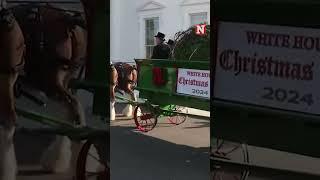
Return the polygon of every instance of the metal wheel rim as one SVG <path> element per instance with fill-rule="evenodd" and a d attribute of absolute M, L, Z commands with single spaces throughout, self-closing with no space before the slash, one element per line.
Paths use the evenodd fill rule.
<path fill-rule="evenodd" d="M 150 108 L 145 105 L 138 105 L 135 109 L 134 114 L 134 118 L 137 129 L 143 132 L 147 132 L 151 131 L 155 127 L 157 123 L 157 119 L 156 115 L 151 112 Z M 141 111 L 141 109 L 146 109 L 147 111 L 145 112 Z M 141 113 L 141 116 L 138 115 L 138 113 Z M 151 120 L 152 118 L 153 120 L 153 121 Z M 141 118 L 142 117 L 144 118 Z"/>
<path fill-rule="evenodd" d="M 185 122 L 187 118 L 187 116 L 185 115 L 175 114 L 175 116 L 171 116 L 167 118 L 170 123 L 175 125 L 179 125 Z M 183 112 L 181 111 L 185 108 L 184 107 L 178 106 L 174 106 L 173 112 L 174 111 L 175 111 L 179 113 L 179 112 Z M 181 120 L 179 121 L 176 120 Z"/>
<path fill-rule="evenodd" d="M 96 177 L 95 180 L 109 180 L 110 178 L 110 169 L 108 165 L 103 163 L 98 157 L 92 158 L 95 159 L 96 159 L 101 166 L 101 171 L 97 172 L 93 172 L 87 171 L 87 167 L 88 157 L 92 157 L 92 154 L 88 151 L 90 151 L 91 147 L 94 147 L 94 145 L 91 141 L 87 141 L 83 146 L 79 154 L 77 162 L 76 175 L 76 180 L 89 180 L 93 178 L 91 177 Z"/>

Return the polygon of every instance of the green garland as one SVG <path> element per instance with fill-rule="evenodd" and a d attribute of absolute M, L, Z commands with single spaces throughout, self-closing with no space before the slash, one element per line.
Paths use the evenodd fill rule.
<path fill-rule="evenodd" d="M 197 35 L 195 32 L 196 28 L 197 27 L 193 26 L 188 29 L 184 31 L 177 32 L 175 35 L 174 39 L 175 45 L 172 51 L 172 55 L 171 59 L 177 60 L 181 60 L 202 61 L 209 61 L 210 59 L 210 25 L 206 25 L 206 34 L 204 35 Z"/>

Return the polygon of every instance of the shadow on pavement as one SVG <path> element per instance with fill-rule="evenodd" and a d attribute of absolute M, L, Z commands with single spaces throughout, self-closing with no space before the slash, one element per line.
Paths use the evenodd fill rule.
<path fill-rule="evenodd" d="M 199 128 L 203 128 L 210 127 L 210 121 L 204 121 L 202 122 L 195 122 L 193 123 L 197 125 L 196 126 L 190 127 L 184 127 L 184 129 L 190 129 Z"/>
<path fill-rule="evenodd" d="M 127 127 L 111 126 L 111 179 L 116 180 L 130 179 L 135 180 L 181 180 L 209 179 L 210 175 L 209 147 L 196 148 L 188 146 L 175 144 L 156 138 L 145 135 L 141 133 L 133 132 L 132 127 Z"/>
<path fill-rule="evenodd" d="M 19 166 L 30 165 L 38 165 L 42 154 L 47 148 L 54 139 L 56 137 L 49 135 L 42 135 L 40 136 L 27 134 L 25 133 L 16 132 L 15 137 L 15 145 L 16 155 Z"/>

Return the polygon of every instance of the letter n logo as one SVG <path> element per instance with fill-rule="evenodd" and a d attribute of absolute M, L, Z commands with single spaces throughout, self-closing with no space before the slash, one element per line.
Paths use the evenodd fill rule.
<path fill-rule="evenodd" d="M 199 24 L 197 25 L 196 26 L 196 34 L 199 35 L 204 35 L 206 32 L 206 24 Z"/>

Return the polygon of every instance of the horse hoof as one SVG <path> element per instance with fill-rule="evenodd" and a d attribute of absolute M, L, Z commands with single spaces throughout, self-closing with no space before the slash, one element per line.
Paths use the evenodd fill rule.
<path fill-rule="evenodd" d="M 56 173 L 66 172 L 69 168 L 71 159 L 71 141 L 66 137 L 57 137 L 57 138 L 49 147 L 43 155 L 41 162 L 42 166 L 43 169 L 49 172 Z"/>

